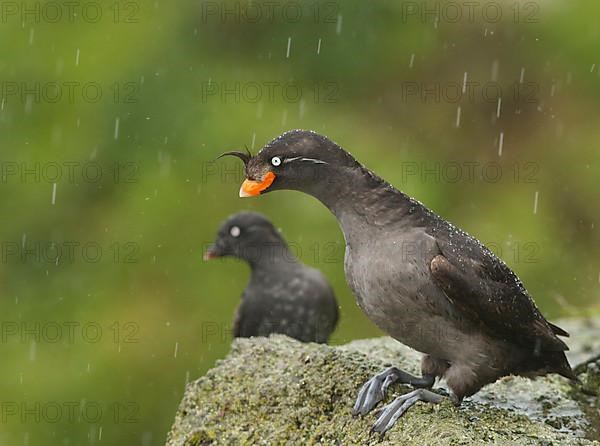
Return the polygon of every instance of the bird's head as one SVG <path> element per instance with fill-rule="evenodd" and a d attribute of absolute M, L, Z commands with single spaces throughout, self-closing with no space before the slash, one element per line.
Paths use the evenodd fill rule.
<path fill-rule="evenodd" d="M 266 254 L 265 250 L 265 246 L 271 246 L 275 243 L 280 243 L 282 239 L 277 230 L 268 219 L 259 213 L 251 212 L 240 212 L 230 217 L 224 221 L 218 231 L 215 241 L 204 253 L 204 259 L 208 260 L 221 257 L 231 256 L 240 258 L 248 261 L 253 260 L 258 260 L 259 257 Z"/>
<path fill-rule="evenodd" d="M 254 156 L 240 152 L 227 152 L 220 156 L 230 155 L 238 157 L 244 162 L 246 178 L 241 187 L 239 193 L 240 197 L 257 196 L 275 190 L 305 190 L 316 183 L 326 183 L 333 180 L 327 176 L 331 174 L 331 169 L 327 169 L 328 166 L 345 167 L 354 167 L 359 165 L 352 156 L 328 138 L 311 131 L 294 130 L 285 133 L 270 142 L 265 146 Z"/>

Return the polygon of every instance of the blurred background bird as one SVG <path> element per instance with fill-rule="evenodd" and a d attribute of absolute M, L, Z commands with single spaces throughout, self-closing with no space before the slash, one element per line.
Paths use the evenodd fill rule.
<path fill-rule="evenodd" d="M 325 278 L 317 269 L 306 266 L 291 252 L 282 236 L 265 216 L 254 212 L 241 212 L 230 217 L 220 226 L 215 243 L 204 253 L 205 260 L 231 256 L 244 261 L 250 265 L 251 275 L 248 284 L 242 294 L 242 299 L 236 311 L 233 333 L 234 337 L 268 336 L 277 333 L 284 334 L 304 342 L 312 342 L 325 343 L 333 332 L 338 320 L 338 311 L 336 299 L 330 286 Z"/>

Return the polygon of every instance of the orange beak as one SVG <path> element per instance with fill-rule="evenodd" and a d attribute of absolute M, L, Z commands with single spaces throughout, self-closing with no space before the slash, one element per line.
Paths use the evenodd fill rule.
<path fill-rule="evenodd" d="M 240 197 L 244 197 L 257 196 L 263 191 L 270 187 L 274 180 L 275 180 L 276 176 L 273 172 L 270 171 L 265 174 L 264 178 L 260 181 L 255 181 L 247 179 L 243 182 L 240 188 L 239 195 Z"/>

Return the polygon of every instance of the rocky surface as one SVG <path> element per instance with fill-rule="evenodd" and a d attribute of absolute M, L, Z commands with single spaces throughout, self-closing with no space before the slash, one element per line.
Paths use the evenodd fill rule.
<path fill-rule="evenodd" d="M 599 445 L 600 408 L 593 393 L 600 392 L 600 359 L 591 360 L 600 350 L 600 319 L 559 321 L 572 335 L 569 356 L 572 364 L 579 364 L 576 370 L 583 385 L 571 386 L 563 377 L 551 376 L 532 380 L 516 377 L 508 377 L 488 386 L 456 408 L 447 400 L 436 406 L 418 403 L 383 437 L 369 433 L 375 417 L 351 417 L 350 411 L 359 387 L 374 373 L 392 364 L 418 373 L 420 355 L 390 338 L 362 340 L 339 346 L 303 344 L 284 336 L 235 340 L 229 355 L 204 376 L 188 385 L 167 440 L 168 446 L 227 445 L 393 445 L 463 445 L 480 444 L 515 445 Z M 411 389 L 401 385 L 391 387 L 386 402 Z"/>

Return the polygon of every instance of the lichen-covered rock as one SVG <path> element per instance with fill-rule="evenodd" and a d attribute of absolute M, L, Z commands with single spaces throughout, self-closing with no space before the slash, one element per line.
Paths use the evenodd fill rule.
<path fill-rule="evenodd" d="M 582 393 L 574 392 L 570 395 L 579 402 L 590 425 L 588 432 L 588 436 L 592 438 L 600 438 L 600 402 L 597 400 L 600 395 L 600 354 L 578 365 L 575 370 L 582 382 L 581 389 Z"/>
<path fill-rule="evenodd" d="M 457 409 L 447 400 L 436 406 L 418 403 L 383 437 L 369 433 L 374 420 L 373 415 L 352 418 L 350 411 L 359 387 L 374 373 L 392 364 L 418 373 L 420 355 L 390 338 L 355 341 L 342 346 L 304 344 L 279 335 L 268 338 L 237 339 L 233 343 L 231 353 L 204 376 L 188 385 L 167 441 L 168 446 L 232 445 L 445 445 L 493 444 L 498 445 L 577 445 L 600 444 L 589 438 L 597 438 L 594 424 L 600 419 L 595 397 L 587 394 L 598 388 L 600 361 L 591 361 L 579 369 L 582 386 L 573 387 L 562 378 L 553 376 L 532 380 L 510 377 L 488 386 Z M 580 361 L 592 356 L 589 349 L 600 352 L 600 340 L 597 336 L 581 337 L 582 342 L 572 342 L 572 357 Z M 386 401 L 409 390 L 408 386 L 392 386 Z M 583 323 L 570 323 L 570 329 L 576 340 Z M 587 327 L 600 328 L 600 321 L 594 321 Z"/>

